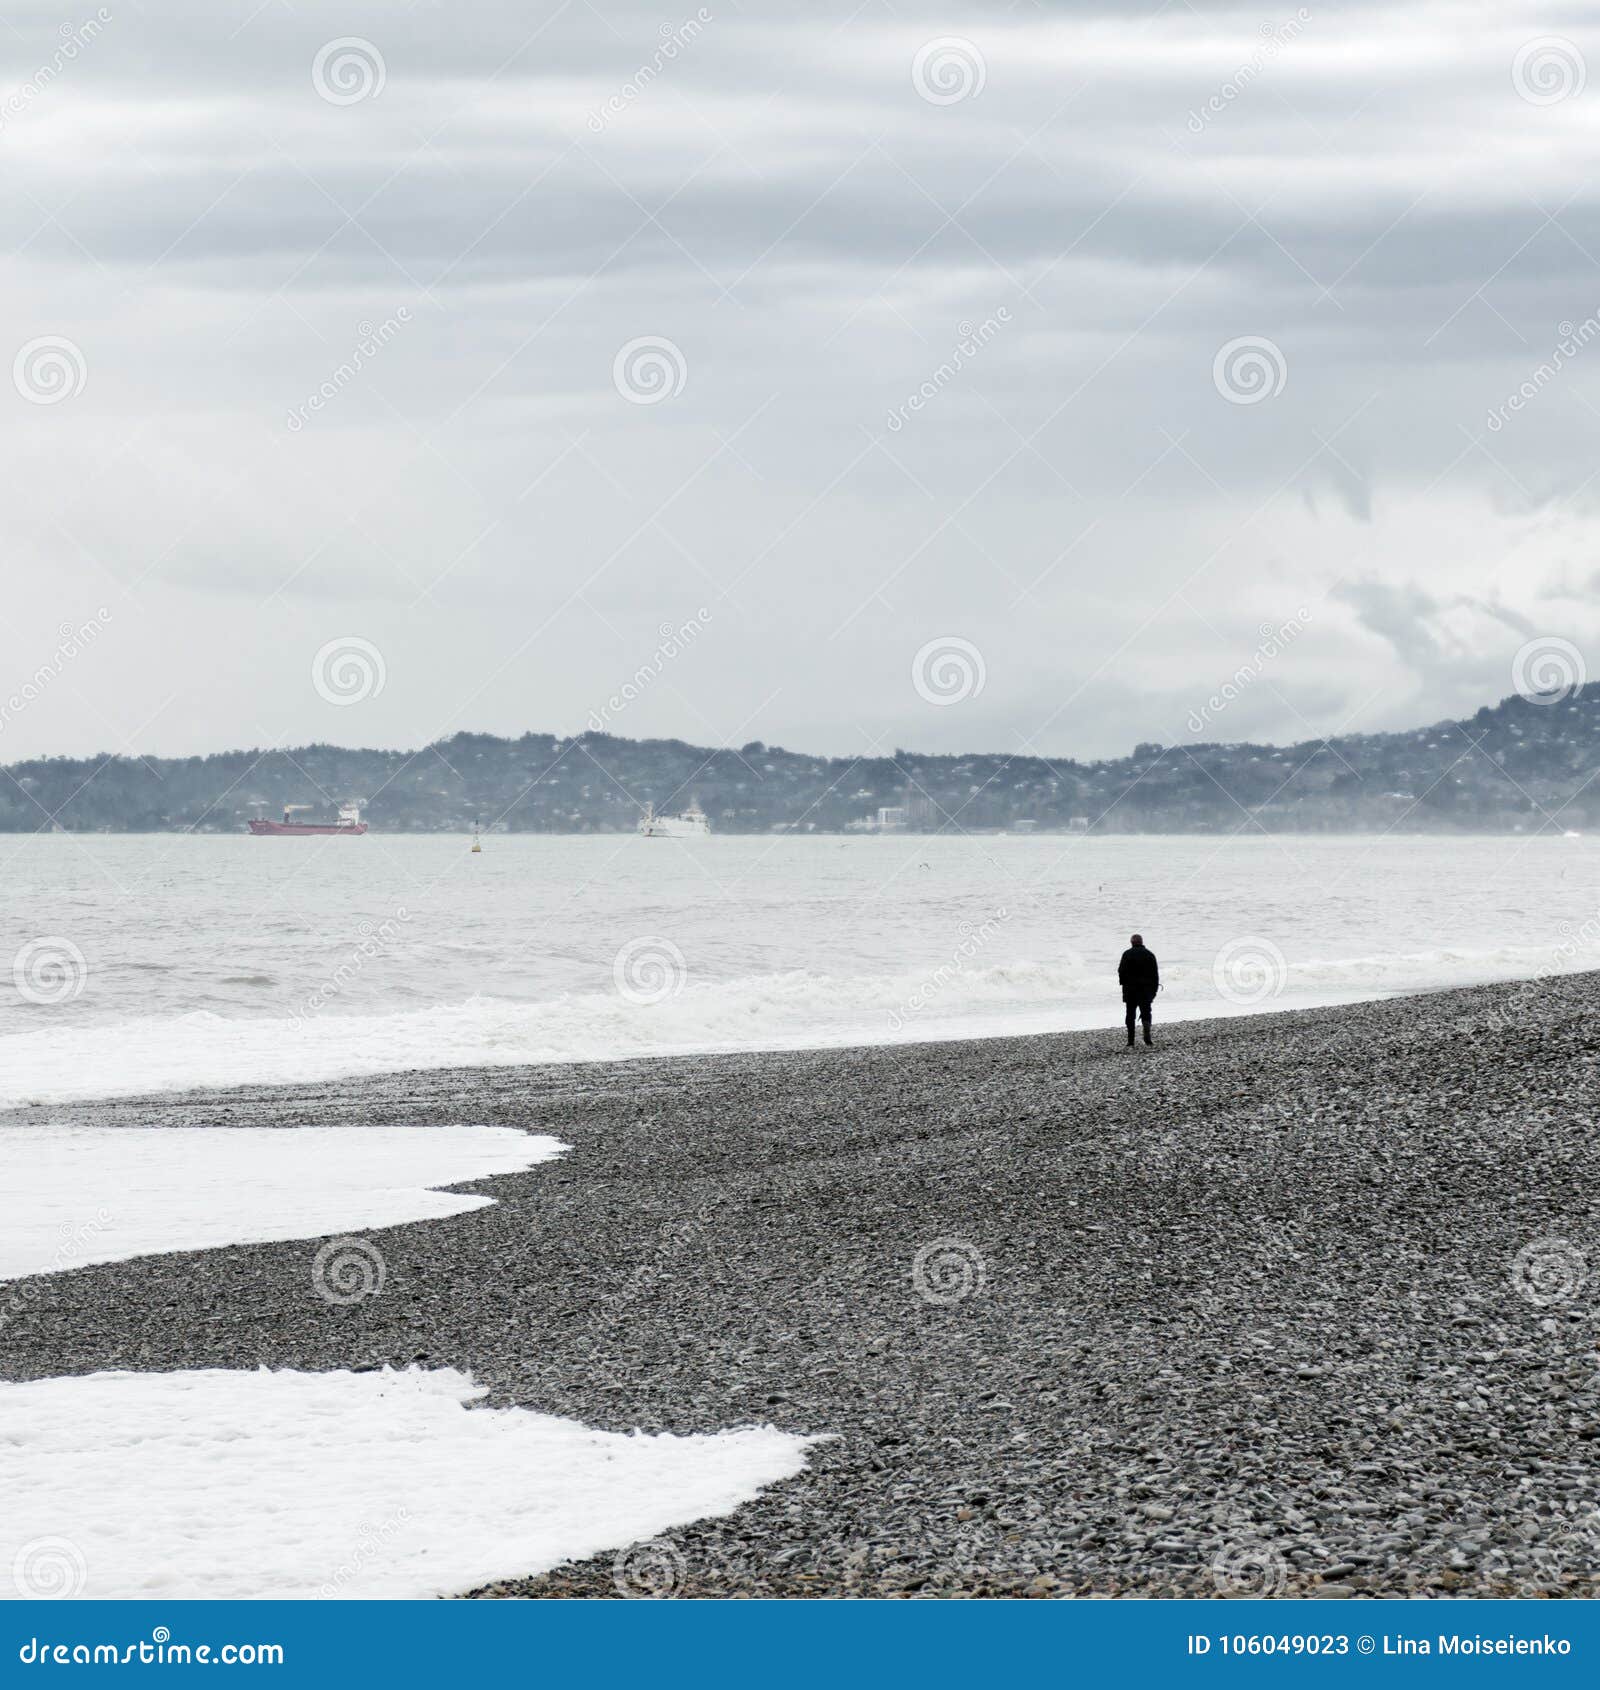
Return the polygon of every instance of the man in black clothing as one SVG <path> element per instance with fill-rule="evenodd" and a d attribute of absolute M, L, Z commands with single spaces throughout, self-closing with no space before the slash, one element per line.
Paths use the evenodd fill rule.
<path fill-rule="evenodd" d="M 1145 946 L 1141 935 L 1133 934 L 1129 946 L 1119 961 L 1118 974 L 1126 1010 L 1127 1043 L 1131 1048 L 1135 1042 L 1135 1014 L 1141 1019 L 1145 1045 L 1151 1044 L 1151 1013 L 1153 1000 L 1159 989 L 1159 970 L 1156 955 Z"/>

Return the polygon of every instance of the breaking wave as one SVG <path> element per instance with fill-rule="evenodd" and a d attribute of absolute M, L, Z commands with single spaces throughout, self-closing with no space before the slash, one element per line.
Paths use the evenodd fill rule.
<path fill-rule="evenodd" d="M 635 1002 L 619 992 L 570 994 L 532 1003 L 482 995 L 452 1004 L 371 1014 L 339 1013 L 336 1007 L 295 1019 L 202 1012 L 25 1032 L 0 1039 L 0 1107 L 213 1087 L 317 1082 L 405 1070 L 603 1061 L 643 1056 L 911 1042 L 1114 1025 L 1122 1013 L 1104 964 L 1070 956 L 1057 961 L 940 968 L 861 976 L 827 976 L 797 971 L 691 984 L 659 1001 Z M 1246 1002 L 1231 1001 L 1215 977 L 1213 959 L 1164 963 L 1160 1015 L 1167 1020 L 1305 1007 L 1574 970 L 1585 962 L 1555 946 L 1476 951 L 1440 949 L 1400 955 L 1293 961 Z"/>

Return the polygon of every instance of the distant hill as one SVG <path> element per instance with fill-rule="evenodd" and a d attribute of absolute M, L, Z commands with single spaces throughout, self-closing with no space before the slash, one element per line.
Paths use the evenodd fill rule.
<path fill-rule="evenodd" d="M 531 733 L 514 740 L 466 732 L 413 752 L 311 746 L 268 752 L 238 751 L 193 758 L 48 758 L 10 764 L 0 784 L 0 831 L 238 831 L 251 814 L 307 803 L 328 820 L 341 800 L 363 798 L 375 832 L 461 831 L 476 820 L 511 831 L 589 833 L 631 830 L 646 802 L 670 812 L 697 797 L 718 832 L 841 831 L 886 821 L 915 831 L 1020 829 L 1126 832 L 1338 831 L 1378 829 L 1523 832 L 1600 827 L 1600 688 L 1600 682 L 1561 697 L 1509 698 L 1472 716 L 1408 732 L 1342 735 L 1281 748 L 1251 743 L 1143 744 L 1126 758 L 1087 762 L 985 753 L 937 757 L 908 751 L 868 758 L 824 758 L 751 742 L 736 750 L 696 747 L 677 740 L 631 741 L 593 732 L 570 739 Z"/>

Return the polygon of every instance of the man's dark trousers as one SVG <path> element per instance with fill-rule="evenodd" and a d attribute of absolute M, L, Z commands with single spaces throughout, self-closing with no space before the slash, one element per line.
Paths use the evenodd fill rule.
<path fill-rule="evenodd" d="M 1145 1043 L 1151 1043 L 1151 1015 L 1153 999 L 1149 996 L 1138 999 L 1126 999 L 1126 1024 L 1129 1044 L 1133 1044 L 1136 1012 L 1142 1023 Z"/>

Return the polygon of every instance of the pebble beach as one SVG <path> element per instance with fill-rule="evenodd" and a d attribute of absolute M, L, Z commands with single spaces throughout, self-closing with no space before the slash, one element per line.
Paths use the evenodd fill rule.
<path fill-rule="evenodd" d="M 1599 974 L 1162 1027 L 1154 1049 L 1124 1047 L 1122 1029 L 972 1042 L 540 1067 L 402 1073 L 338 1084 L 226 1090 L 8 1114 L 115 1126 L 487 1123 L 554 1135 L 572 1148 L 557 1161 L 469 1184 L 494 1206 L 372 1233 L 386 1267 L 381 1295 L 333 1307 L 310 1286 L 305 1240 L 152 1256 L 32 1278 L 0 1337 L 0 1375 L 19 1381 L 106 1369 L 451 1367 L 471 1371 L 494 1406 L 536 1409 L 610 1431 L 703 1432 L 760 1424 L 813 1438 L 805 1471 L 734 1511 L 621 1553 L 456 1594 L 476 1597 L 1591 1596 L 1600 1592 Z"/>

